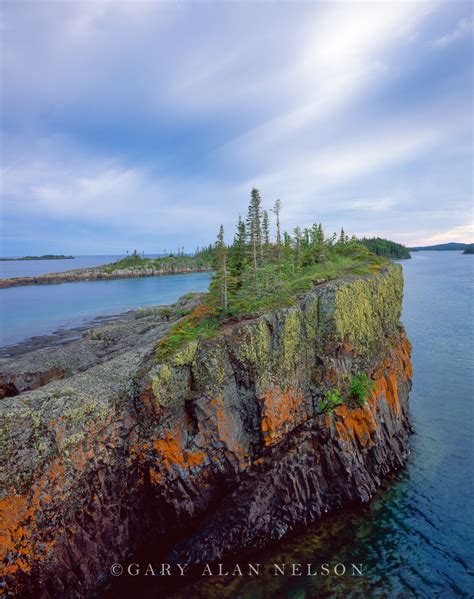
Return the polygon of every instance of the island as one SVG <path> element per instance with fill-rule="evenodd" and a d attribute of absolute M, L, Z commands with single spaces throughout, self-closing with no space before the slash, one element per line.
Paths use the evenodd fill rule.
<path fill-rule="evenodd" d="M 212 249 L 207 248 L 198 251 L 192 256 L 182 254 L 156 258 L 144 258 L 137 254 L 132 254 L 116 262 L 96 267 L 69 270 L 64 272 L 33 276 L 28 276 L 0 279 L 0 289 L 19 286 L 33 285 L 56 284 L 71 282 L 106 280 L 145 277 L 212 271 Z"/>
<path fill-rule="evenodd" d="M 450 242 L 448 243 L 439 244 L 427 246 L 421 246 L 409 248 L 411 252 L 412 251 L 459 251 L 464 250 L 468 248 L 470 244 L 463 243 L 457 242 Z"/>
<path fill-rule="evenodd" d="M 409 249 L 402 244 L 376 237 L 374 238 L 362 238 L 361 241 L 369 250 L 377 255 L 384 256 L 393 259 L 410 259 L 411 257 Z"/>
<path fill-rule="evenodd" d="M 45 260 L 66 260 L 75 259 L 75 257 L 70 255 L 43 255 L 41 256 L 28 256 L 16 258 L 0 258 L 0 261 L 24 261 Z"/>
<path fill-rule="evenodd" d="M 474 244 L 471 244 L 467 246 L 462 253 L 465 254 L 470 255 L 474 254 Z"/>
<path fill-rule="evenodd" d="M 369 502 L 388 474 L 404 466 L 409 453 L 410 422 L 407 403 L 412 379 L 411 347 L 401 323 L 403 278 L 401 266 L 373 253 L 356 239 L 326 235 L 320 223 L 288 233 L 280 231 L 280 204 L 275 204 L 276 239 L 269 238 L 268 213 L 262 210 L 259 192 L 253 189 L 246 222 L 239 220 L 232 244 L 225 243 L 223 226 L 210 250 L 214 275 L 207 294 L 189 294 L 172 306 L 147 308 L 92 328 L 70 344 L 0 360 L 0 379 L 4 396 L 0 403 L 0 435 L 5 468 L 0 474 L 0 516 L 6 527 L 0 553 L 7 592 L 17 596 L 39 596 L 46 588 L 51 596 L 98 597 L 111 579 L 110 564 L 130 563 L 147 548 L 152 561 L 175 565 L 212 563 L 265 545 L 344 506 Z"/>

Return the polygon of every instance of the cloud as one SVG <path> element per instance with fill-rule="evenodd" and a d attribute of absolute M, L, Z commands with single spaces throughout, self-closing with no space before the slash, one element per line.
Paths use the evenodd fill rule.
<path fill-rule="evenodd" d="M 443 143 L 457 131 L 440 123 L 436 126 L 432 123 L 415 122 L 411 121 L 394 124 L 383 123 L 376 132 L 355 135 L 338 144 L 323 144 L 317 151 L 293 153 L 287 164 L 278 168 L 269 170 L 258 178 L 258 184 L 269 192 L 284 197 L 291 198 L 291 209 L 297 208 L 299 212 L 304 205 L 309 209 L 314 205 L 314 197 L 325 195 L 330 188 L 344 188 L 347 184 L 356 179 L 376 173 L 380 175 L 395 167 L 408 163 Z M 251 183 L 250 179 L 244 183 L 243 188 L 248 187 Z"/>
<path fill-rule="evenodd" d="M 273 155 L 272 146 L 290 141 L 292 137 L 318 125 L 333 114 L 342 111 L 364 92 L 387 79 L 391 69 L 386 59 L 391 46 L 401 41 L 408 42 L 416 28 L 435 6 L 422 3 L 392 3 L 389 8 L 386 4 L 354 4 L 335 4 L 312 16 L 299 32 L 298 53 L 293 58 L 291 68 L 276 70 L 270 89 L 265 90 L 270 94 L 278 94 L 279 90 L 290 88 L 293 92 L 288 102 L 277 115 L 239 136 L 227 144 L 226 150 L 233 155 L 244 155 L 249 163 L 261 156 Z"/>
<path fill-rule="evenodd" d="M 99 2 L 11 3 L 2 7 L 2 126 L 3 141 L 2 210 L 7 230 L 33 231 L 38 226 L 59 237 L 78 227 L 83 235 L 100 233 L 95 251 L 106 251 L 117 237 L 132 236 L 151 244 L 143 249 L 152 251 L 155 235 L 194 245 L 212 240 L 221 221 L 230 235 L 237 215 L 245 213 L 250 187 L 260 186 L 267 208 L 278 197 L 283 198 L 285 225 L 289 228 L 325 217 L 329 228 L 343 226 L 361 233 L 383 231 L 397 237 L 414 228 L 400 213 L 428 214 L 424 236 L 460 226 L 467 213 L 445 197 L 450 188 L 464 208 L 469 200 L 470 98 L 468 80 L 459 57 L 447 66 L 455 86 L 438 67 L 441 53 L 431 51 L 433 18 L 459 19 L 461 9 L 452 18 L 450 4 L 440 2 L 346 3 L 231 3 Z M 441 217 L 436 208 L 444 202 L 447 206 Z M 456 30 L 467 31 L 462 18 Z"/>
<path fill-rule="evenodd" d="M 474 224 L 468 224 L 460 225 L 428 237 L 422 238 L 421 243 L 428 245 L 455 241 L 463 243 L 474 243 Z"/>
<path fill-rule="evenodd" d="M 81 226 L 98 226 L 110 230 L 110 237 L 126 231 L 138 238 L 143 235 L 188 239 L 192 248 L 197 244 L 208 243 L 223 220 L 223 212 L 219 205 L 222 200 L 222 186 L 207 180 L 191 177 L 178 181 L 174 176 L 160 175 L 150 165 L 130 166 L 119 157 L 88 156 L 81 147 L 66 139 L 53 137 L 39 140 L 37 144 L 13 155 L 1 171 L 2 189 L 2 208 L 5 215 L 20 222 L 31 221 L 56 223 L 59 230 L 68 223 L 75 223 Z M 203 229 L 195 228 L 198 222 L 203 222 Z M 5 232 L 9 228 L 5 217 Z M 235 202 L 237 198 L 231 196 L 231 201 Z M 15 159 L 19 153 L 22 159 Z"/>
<path fill-rule="evenodd" d="M 435 41 L 434 45 L 438 47 L 445 47 L 455 42 L 460 39 L 469 35 L 473 32 L 473 21 L 472 17 L 466 17 L 459 20 L 454 30 L 442 36 Z"/>

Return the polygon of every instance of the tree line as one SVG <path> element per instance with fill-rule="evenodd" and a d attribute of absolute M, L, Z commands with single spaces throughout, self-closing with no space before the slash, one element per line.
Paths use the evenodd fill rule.
<path fill-rule="evenodd" d="M 259 189 L 253 188 L 245 221 L 239 216 L 233 241 L 230 245 L 225 244 L 223 224 L 220 226 L 214 252 L 214 261 L 215 275 L 211 284 L 210 293 L 215 305 L 224 315 L 242 310 L 233 309 L 237 304 L 241 308 L 243 303 L 250 298 L 254 300 L 277 292 L 290 283 L 301 272 L 309 269 L 315 265 L 322 265 L 331 258 L 334 252 L 343 250 L 343 246 L 352 246 L 358 243 L 355 237 L 349 238 L 342 228 L 339 235 L 326 236 L 321 223 L 315 223 L 310 227 L 302 228 L 296 227 L 291 234 L 281 230 L 282 201 L 278 198 L 270 210 L 263 208 Z M 271 214 L 274 219 L 275 239 L 271 238 L 270 229 Z"/>
<path fill-rule="evenodd" d="M 377 255 L 390 258 L 403 259 L 407 259 L 411 258 L 410 252 L 408 248 L 401 244 L 385 239 L 376 237 L 372 238 L 363 238 L 359 241 L 368 248 L 372 252 Z"/>

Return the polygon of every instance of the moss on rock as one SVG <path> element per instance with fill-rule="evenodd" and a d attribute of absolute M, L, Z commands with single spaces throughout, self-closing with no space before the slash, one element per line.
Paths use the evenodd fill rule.
<path fill-rule="evenodd" d="M 173 366 L 167 363 L 163 363 L 154 367 L 151 373 L 151 382 L 153 393 L 158 404 L 165 407 L 178 407 L 183 405 L 189 391 L 189 367 Z"/>
<path fill-rule="evenodd" d="M 342 339 L 347 337 L 358 352 L 364 355 L 369 353 L 386 338 L 397 332 L 401 314 L 403 295 L 403 278 L 401 266 L 393 264 L 386 268 L 379 275 L 360 278 L 344 284 L 338 285 L 335 295 L 334 318 L 337 335 Z"/>

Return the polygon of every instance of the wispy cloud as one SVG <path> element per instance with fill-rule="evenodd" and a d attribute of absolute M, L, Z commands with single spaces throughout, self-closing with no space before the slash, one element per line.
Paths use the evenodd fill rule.
<path fill-rule="evenodd" d="M 472 243 L 474 242 L 474 224 L 460 225 L 428 237 L 422 238 L 421 242 L 424 244 L 436 244 L 449 242 L 455 240 L 459 242 Z"/>
<path fill-rule="evenodd" d="M 72 227 L 97 240 L 91 251 L 108 251 L 118 237 L 135 237 L 139 246 L 150 252 L 164 238 L 187 243 L 190 249 L 213 238 L 219 222 L 229 225 L 245 210 L 251 185 L 260 186 L 266 204 L 271 206 L 277 196 L 283 198 L 285 223 L 288 228 L 324 217 L 330 230 L 342 225 L 359 234 L 383 232 L 394 237 L 434 235 L 464 230 L 472 189 L 470 173 L 471 107 L 469 61 L 456 56 L 440 70 L 437 63 L 450 53 L 433 49 L 433 18 L 457 24 L 454 30 L 437 39 L 436 48 L 447 46 L 472 30 L 468 4 L 455 9 L 447 2 L 339 3 L 211 3 L 99 2 L 2 4 L 2 129 L 3 139 L 2 210 L 5 230 L 26 231 L 43 228 L 59 239 Z M 425 229 L 415 229 L 407 214 L 424 214 Z M 31 232 L 30 239 L 36 251 L 47 251 L 47 243 Z M 13 241 L 11 253 L 23 253 L 20 241 Z"/>
<path fill-rule="evenodd" d="M 451 31 L 442 36 L 435 41 L 435 46 L 441 47 L 445 47 L 455 42 L 460 39 L 468 36 L 472 34 L 474 29 L 474 22 L 472 16 L 468 17 L 465 17 L 459 20 L 455 28 Z"/>

